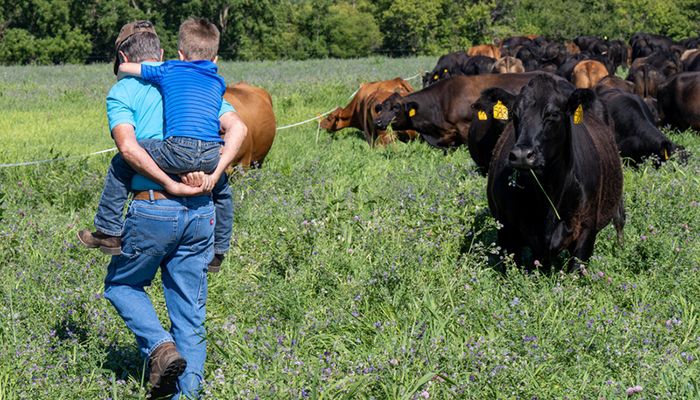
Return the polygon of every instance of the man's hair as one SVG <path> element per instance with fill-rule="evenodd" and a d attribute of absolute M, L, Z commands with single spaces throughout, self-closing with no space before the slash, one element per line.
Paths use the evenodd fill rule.
<path fill-rule="evenodd" d="M 220 35 L 218 28 L 212 23 L 205 19 L 201 18 L 189 18 L 180 25 L 178 39 L 178 48 L 183 54 L 187 60 L 212 60 L 216 57 L 218 50 Z"/>
<path fill-rule="evenodd" d="M 117 50 L 123 52 L 128 58 L 130 62 L 141 62 L 148 59 L 153 59 L 160 60 L 161 54 L 161 46 L 159 38 L 155 33 L 149 32 L 138 32 L 130 36 L 123 41 Z"/>

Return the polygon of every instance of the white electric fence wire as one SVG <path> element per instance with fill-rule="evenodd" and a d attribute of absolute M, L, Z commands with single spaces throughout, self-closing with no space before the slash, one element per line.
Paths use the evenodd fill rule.
<path fill-rule="evenodd" d="M 115 147 L 106 149 L 83 155 L 71 156 L 40 160 L 23 162 L 0 164 L 0 168 L 15 167 L 28 166 L 54 162 L 67 160 L 84 158 L 92 156 L 115 151 L 118 148 Z M 335 108 L 327 111 L 312 118 L 303 121 L 280 127 L 276 129 L 278 131 L 295 127 L 314 121 L 316 121 L 332 112 Z M 419 73 L 415 75 L 404 79 L 404 80 L 409 81 L 418 77 L 422 74 Z M 359 90 L 359 88 L 349 96 L 348 99 L 352 98 Z"/>

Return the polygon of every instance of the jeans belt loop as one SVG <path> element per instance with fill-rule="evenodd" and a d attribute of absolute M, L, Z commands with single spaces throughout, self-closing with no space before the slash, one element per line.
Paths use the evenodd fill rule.
<path fill-rule="evenodd" d="M 151 189 L 148 190 L 149 196 L 149 200 L 152 202 L 156 201 L 155 200 L 154 195 L 154 191 Z"/>

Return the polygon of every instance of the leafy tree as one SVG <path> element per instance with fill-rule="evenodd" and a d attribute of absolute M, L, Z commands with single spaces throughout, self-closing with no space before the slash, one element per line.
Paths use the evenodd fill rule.
<path fill-rule="evenodd" d="M 342 58 L 361 57 L 370 55 L 372 51 L 381 46 L 382 35 L 376 22 L 372 14 L 367 12 L 363 12 L 351 4 L 347 3 L 340 3 L 329 7 L 326 22 L 328 32 L 329 54 L 332 57 Z"/>

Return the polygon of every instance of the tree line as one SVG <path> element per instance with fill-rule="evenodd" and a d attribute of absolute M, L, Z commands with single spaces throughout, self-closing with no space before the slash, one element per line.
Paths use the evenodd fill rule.
<path fill-rule="evenodd" d="M 699 35 L 700 28 L 700 3 L 696 0 L 472 0 L 463 1 L 443 0 L 162 0 L 0 0 L 0 64 L 46 64 L 102 62 L 113 59 L 115 38 L 124 23 L 138 19 L 148 19 L 155 24 L 168 58 L 175 57 L 177 32 L 180 22 L 190 16 L 203 16 L 214 22 L 221 31 L 220 58 L 228 60 L 260 60 L 326 58 L 351 58 L 379 54 L 391 56 L 436 55 L 520 34 L 537 34 L 560 39 L 589 35 L 627 40 L 634 32 L 643 31 L 664 34 L 676 39 Z"/>

